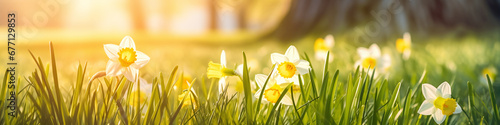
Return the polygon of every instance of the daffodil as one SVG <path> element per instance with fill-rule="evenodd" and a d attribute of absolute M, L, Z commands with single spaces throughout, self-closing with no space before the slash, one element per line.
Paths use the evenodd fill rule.
<path fill-rule="evenodd" d="M 310 68 L 311 68 L 308 61 L 302 60 L 300 59 L 299 54 L 295 46 L 291 45 L 287 50 L 285 54 L 275 53 L 271 54 L 271 57 L 272 63 L 276 65 L 276 70 L 275 70 L 278 75 L 277 79 L 281 82 L 289 83 L 295 81 L 293 80 L 297 79 L 297 75 L 301 75 L 306 74 L 308 73 Z M 294 83 L 297 84 L 299 83 Z"/>
<path fill-rule="evenodd" d="M 178 100 L 179 102 L 183 101 L 183 107 L 191 105 L 193 105 L 196 110 L 197 106 L 197 101 L 196 103 L 197 99 L 197 95 L 192 87 L 191 88 L 190 90 L 183 90 L 182 94 L 178 96 Z M 191 86 L 192 84 L 191 85 L 188 81 L 188 86 Z"/>
<path fill-rule="evenodd" d="M 453 114 L 457 114 L 462 112 L 462 110 L 458 103 L 457 103 L 455 99 L 451 98 L 451 89 L 450 85 L 446 82 L 443 82 L 437 89 L 433 86 L 429 84 L 423 84 L 422 87 L 422 92 L 425 98 L 425 100 L 420 107 L 418 111 L 419 114 L 426 115 L 432 115 L 432 116 L 434 120 L 437 124 L 441 124 L 446 118 L 446 117 L 451 115 Z"/>
<path fill-rule="evenodd" d="M 209 62 L 209 66 L 207 70 L 207 77 L 210 78 L 218 78 L 219 80 L 219 93 L 222 93 L 226 86 L 226 79 L 229 75 L 230 76 L 236 75 L 235 71 L 232 69 L 227 68 L 225 51 L 223 50 L 221 54 L 220 63 L 215 63 L 211 61 Z"/>
<path fill-rule="evenodd" d="M 314 44 L 315 58 L 319 60 L 326 60 L 326 55 L 329 50 L 333 47 L 335 43 L 334 38 L 332 35 L 328 35 L 323 39 L 324 38 L 320 38 L 316 39 L 316 40 Z M 328 62 L 329 60 L 329 62 L 333 61 L 333 56 L 334 55 L 330 54 Z"/>
<path fill-rule="evenodd" d="M 489 75 L 491 82 L 495 82 L 494 81 L 497 75 L 497 69 L 493 66 L 489 66 L 483 69 L 481 74 L 483 75 L 480 76 L 481 80 L 482 83 L 486 83 L 486 85 L 488 81 L 487 80 L 486 75 Z"/>
<path fill-rule="evenodd" d="M 368 48 L 361 47 L 357 49 L 358 53 L 361 58 L 356 62 L 355 63 L 355 67 L 360 66 L 367 69 L 369 68 L 371 69 L 376 68 L 377 70 L 376 74 L 377 73 L 380 72 L 384 72 L 388 70 L 391 64 L 391 59 L 389 55 L 388 54 L 384 54 L 382 57 L 380 49 L 377 44 L 373 44 Z"/>
<path fill-rule="evenodd" d="M 407 60 L 409 57 L 411 53 L 411 37 L 409 33 L 407 32 L 405 33 L 404 34 L 402 39 L 400 38 L 396 40 L 396 47 L 398 51 L 398 52 L 403 54 L 403 59 Z"/>
<path fill-rule="evenodd" d="M 109 76 L 117 76 L 123 74 L 128 80 L 133 81 L 135 82 L 139 69 L 149 62 L 150 58 L 145 54 L 141 52 L 136 50 L 135 44 L 133 40 L 130 36 L 127 36 L 122 39 L 120 45 L 110 44 L 105 44 L 104 47 L 105 52 L 109 58 L 109 61 L 107 62 L 106 71 L 106 75 Z"/>
<path fill-rule="evenodd" d="M 180 89 L 183 90 L 187 89 L 190 86 L 186 83 L 190 83 L 188 82 L 193 80 L 193 79 L 191 75 L 185 73 L 183 74 L 182 75 L 182 79 L 177 81 L 173 87 L 174 90 Z"/>
<path fill-rule="evenodd" d="M 284 90 L 290 83 L 279 83 L 272 75 L 265 87 L 264 84 L 268 76 L 263 74 L 258 74 L 256 75 L 255 76 L 255 80 L 259 88 L 259 90 L 253 95 L 257 98 L 259 98 L 262 92 L 262 88 L 264 88 L 263 93 L 263 99 L 266 102 L 276 103 L 281 95 L 281 94 L 285 93 Z M 291 91 L 293 91 L 293 96 L 296 104 L 301 93 L 300 88 L 298 88 L 298 85 L 293 84 L 295 85 L 292 85 Z M 287 105 L 293 105 L 293 103 L 290 92 L 288 92 L 283 98 L 280 103 Z"/>
<path fill-rule="evenodd" d="M 134 85 L 131 92 L 130 93 L 130 99 L 129 103 L 130 105 L 135 107 L 138 104 L 142 105 L 145 104 L 145 103 L 150 95 L 151 95 L 152 91 L 152 84 L 148 83 L 145 79 L 141 78 L 139 78 L 140 80 L 140 87 L 137 87 L 134 83 Z M 139 94 L 139 98 L 137 97 Z"/>

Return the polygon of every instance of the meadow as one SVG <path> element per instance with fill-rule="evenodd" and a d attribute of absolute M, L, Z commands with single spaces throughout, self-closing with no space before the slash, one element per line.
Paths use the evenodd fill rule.
<path fill-rule="evenodd" d="M 16 86 L 18 113 L 15 119 L 7 115 L 7 108 L 1 108 L 0 123 L 13 124 L 385 124 L 500 124 L 500 116 L 496 97 L 499 93 L 497 82 L 497 69 L 500 65 L 500 46 L 497 39 L 489 39 L 476 36 L 446 37 L 430 39 L 406 38 L 402 35 L 400 39 L 374 43 L 351 43 L 349 39 L 342 37 L 309 37 L 291 42 L 281 42 L 271 41 L 225 45 L 219 46 L 211 44 L 177 44 L 166 47 L 183 49 L 166 49 L 153 44 L 126 37 L 121 41 L 117 39 L 96 44 L 83 52 L 72 52 L 67 43 L 43 42 L 41 47 L 25 47 L 29 52 L 18 54 L 23 66 L 18 72 Z M 7 71 L 3 75 L 0 90 L 0 99 L 7 100 L 10 91 L 7 82 L 10 77 Z M 1 106 L 7 107 L 6 101 L 2 101 Z"/>

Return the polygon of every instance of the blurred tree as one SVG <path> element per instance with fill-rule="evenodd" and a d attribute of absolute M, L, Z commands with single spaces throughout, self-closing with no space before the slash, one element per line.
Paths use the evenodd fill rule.
<path fill-rule="evenodd" d="M 292 0 L 290 8 L 288 12 L 274 31 L 265 37 L 273 36 L 286 41 L 293 39 L 300 38 L 305 35 L 312 34 L 319 36 L 330 33 L 337 34 L 361 34 L 357 31 L 366 32 L 373 32 L 371 37 L 376 41 L 386 40 L 394 37 L 398 37 L 404 32 L 412 32 L 412 34 L 424 36 L 435 35 L 452 32 L 459 32 L 478 31 L 494 29 L 498 29 L 499 20 L 495 19 L 500 17 L 500 9 L 498 0 L 472 1 L 420 0 L 356 0 L 342 1 L 320 0 Z M 370 33 L 361 33 L 362 36 Z"/>
<path fill-rule="evenodd" d="M 136 0 L 129 0 L 129 8 L 131 9 L 127 9 L 130 11 L 133 28 L 134 30 L 132 31 L 141 31 L 145 30 L 146 27 L 145 16 L 142 1 Z"/>
<path fill-rule="evenodd" d="M 208 5 L 209 21 L 209 30 L 213 32 L 216 31 L 217 31 L 218 23 L 217 19 L 217 15 L 216 4 L 217 0 L 208 0 Z"/>
<path fill-rule="evenodd" d="M 486 0 L 487 2 L 487 6 L 488 4 L 489 8 L 499 21 L 500 19 L 500 0 Z"/>

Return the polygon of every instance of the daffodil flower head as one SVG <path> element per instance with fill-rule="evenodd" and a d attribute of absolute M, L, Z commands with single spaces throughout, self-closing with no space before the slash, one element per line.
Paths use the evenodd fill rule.
<path fill-rule="evenodd" d="M 193 88 L 192 89 L 192 86 L 190 91 L 186 89 L 187 90 L 183 90 L 182 94 L 178 96 L 178 100 L 179 102 L 183 101 L 183 103 L 182 107 L 189 106 L 189 105 L 193 105 L 196 110 L 197 105 L 195 104 L 197 103 L 196 100 L 197 95 L 196 94 Z M 192 84 L 188 83 L 189 86 L 191 86 L 191 85 Z M 193 104 L 194 102 L 194 106 Z"/>
<path fill-rule="evenodd" d="M 420 107 L 418 111 L 419 114 L 426 115 L 432 115 L 432 116 L 434 120 L 437 124 L 441 124 L 446 118 L 446 117 L 451 115 L 453 114 L 457 114 L 462 112 L 462 110 L 458 103 L 457 103 L 455 99 L 451 98 L 451 87 L 447 82 L 443 82 L 437 89 L 433 86 L 429 84 L 423 84 L 422 87 L 422 92 L 425 98 L 425 100 Z"/>
<path fill-rule="evenodd" d="M 329 50 L 333 47 L 335 43 L 334 38 L 332 35 L 328 35 L 323 39 L 324 38 L 320 38 L 316 39 L 315 43 L 314 44 L 315 58 L 319 60 L 326 60 L 326 55 Z M 333 56 L 331 53 L 328 61 L 330 62 L 333 61 Z"/>
<path fill-rule="evenodd" d="M 109 58 L 109 60 L 106 67 L 106 75 L 109 76 L 115 76 L 122 75 L 122 74 L 130 81 L 136 81 L 136 78 L 140 68 L 141 68 L 146 64 L 149 62 L 150 58 L 145 54 L 141 52 L 136 50 L 135 44 L 133 40 L 130 36 L 127 36 L 122 39 L 120 45 L 110 44 L 104 44 L 104 49 L 106 54 Z"/>
<path fill-rule="evenodd" d="M 358 53 L 360 57 L 360 60 L 356 61 L 354 66 L 355 68 L 359 66 L 362 68 L 368 69 L 368 68 L 372 69 L 376 68 L 377 70 L 376 75 L 380 72 L 384 72 L 388 70 L 391 64 L 391 59 L 389 55 L 387 54 L 382 55 L 380 49 L 377 44 L 373 44 L 368 48 L 361 47 L 357 49 Z"/>
<path fill-rule="evenodd" d="M 406 59 L 408 59 L 411 53 L 411 37 L 409 33 L 407 32 L 405 33 L 404 34 L 402 39 L 400 38 L 396 40 L 396 48 L 398 51 L 398 52 L 403 54 L 403 58 Z"/>
<path fill-rule="evenodd" d="M 223 49 L 221 55 L 220 60 L 220 64 L 218 63 L 214 63 L 211 61 L 207 70 L 207 77 L 210 78 L 218 78 L 219 80 L 219 93 L 222 93 L 226 84 L 226 78 L 229 76 L 237 75 L 237 73 L 232 69 L 227 68 L 226 59 L 226 55 L 224 50 Z"/>
<path fill-rule="evenodd" d="M 137 86 L 133 86 L 132 90 L 130 93 L 130 99 L 129 104 L 132 106 L 137 106 L 137 104 L 143 105 L 151 94 L 152 92 L 152 84 L 148 84 L 146 80 L 142 78 L 138 78 L 140 79 L 140 87 L 138 88 Z M 139 97 L 136 96 L 140 95 L 139 96 Z"/>
<path fill-rule="evenodd" d="M 291 45 L 287 50 L 285 54 L 275 53 L 271 54 L 271 59 L 273 64 L 276 64 L 276 70 L 275 70 L 279 76 L 280 77 L 287 81 L 291 82 L 292 79 L 299 74 L 301 75 L 306 74 L 309 72 L 310 66 L 308 61 L 302 60 L 300 58 L 297 50 L 295 46 Z"/>
<path fill-rule="evenodd" d="M 225 52 L 224 49 L 221 54 L 221 60 L 220 58 L 221 63 L 215 63 L 211 61 L 209 62 L 209 66 L 207 70 L 207 74 L 208 78 L 222 78 L 228 76 L 236 75 L 235 71 L 232 69 L 227 68 Z"/>
<path fill-rule="evenodd" d="M 278 99 L 284 92 L 285 94 L 284 89 L 291 83 L 278 83 L 275 78 L 271 76 L 271 77 L 265 87 L 264 85 L 266 80 L 268 76 L 267 76 L 263 74 L 258 74 L 255 76 L 255 80 L 259 88 L 257 92 L 256 91 L 254 97 L 259 98 L 262 92 L 263 96 L 263 100 L 265 100 L 265 102 L 277 103 Z M 288 92 L 283 98 L 280 103 L 287 105 L 293 105 L 293 103 L 290 92 L 289 94 Z M 294 99 L 296 95 L 298 98 L 300 95 L 300 89 L 299 87 L 299 92 L 295 92 L 296 88 L 292 88 L 292 91 L 294 91 Z M 295 102 L 297 102 L 298 101 L 296 97 Z M 264 88 L 264 90 L 261 89 Z"/>
<path fill-rule="evenodd" d="M 494 81 L 497 75 L 497 70 L 494 66 L 491 66 L 487 67 L 483 69 L 481 74 L 482 74 L 480 78 L 481 78 L 481 82 L 483 83 L 487 83 L 488 82 L 486 76 L 487 75 L 489 75 L 491 82 L 495 82 Z"/>
<path fill-rule="evenodd" d="M 188 89 L 189 85 L 188 84 L 186 84 L 193 80 L 192 76 L 188 74 L 183 73 L 182 75 L 182 79 L 177 81 L 173 87 L 173 89 L 178 90 L 176 89 L 180 89 L 183 90 Z"/>

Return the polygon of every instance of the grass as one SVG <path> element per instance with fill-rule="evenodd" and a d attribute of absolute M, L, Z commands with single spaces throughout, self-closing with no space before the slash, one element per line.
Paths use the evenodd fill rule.
<path fill-rule="evenodd" d="M 177 66 L 167 70 L 162 69 L 169 74 L 160 73 L 151 77 L 152 90 L 146 101 L 142 103 L 133 101 L 131 92 L 134 85 L 141 85 L 138 81 L 131 82 L 122 77 L 95 77 L 89 78 L 87 70 L 87 63 L 79 64 L 74 81 L 70 83 L 70 90 L 61 90 L 61 76 L 65 70 L 57 67 L 54 47 L 49 42 L 50 63 L 44 64 L 42 58 L 30 52 L 33 61 L 36 68 L 28 76 L 17 76 L 19 85 L 24 85 L 15 88 L 18 96 L 18 116 L 14 119 L 4 113 L 0 114 L 0 123 L 15 124 L 162 124 L 436 124 L 431 117 L 418 114 L 418 109 L 424 100 L 421 90 L 422 83 L 430 83 L 436 86 L 442 82 L 446 81 L 450 82 L 453 90 L 452 95 L 462 107 L 463 113 L 452 115 L 442 124 L 500 124 L 500 119 L 496 97 L 495 86 L 488 75 L 485 85 L 462 81 L 462 77 L 477 79 L 482 77 L 473 72 L 454 72 L 447 63 L 442 63 L 438 60 L 440 56 L 428 57 L 437 50 L 428 47 L 430 51 L 421 51 L 415 46 L 414 57 L 409 60 L 395 60 L 402 63 L 393 65 L 393 75 L 389 75 L 376 77 L 365 69 L 358 67 L 353 69 L 352 65 L 342 65 L 345 58 L 338 52 L 332 52 L 339 56 L 331 63 L 325 62 L 315 65 L 318 61 L 312 60 L 306 52 L 300 55 L 310 63 L 312 68 L 308 74 L 299 77 L 299 85 L 301 94 L 297 102 L 290 106 L 279 104 L 264 103 L 262 93 L 260 97 L 254 97 L 253 91 L 263 88 L 252 88 L 253 81 L 246 53 L 242 53 L 243 75 L 240 80 L 243 87 L 243 92 L 230 95 L 227 89 L 219 94 L 217 90 L 217 79 L 198 78 L 199 80 L 187 80 L 193 84 L 189 86 L 184 91 L 180 89 L 185 81 L 185 75 Z M 9 89 L 6 83 L 11 76 L 5 72 L 0 90 L 0 97 L 6 101 Z M 183 92 L 196 93 L 193 100 L 179 97 Z M 461 66 L 467 67 L 472 62 L 465 60 L 454 65 Z M 293 93 L 291 84 L 284 89 L 283 93 Z M 281 94 L 278 100 L 279 103 L 286 94 Z M 0 112 L 7 112 L 7 108 L 1 108 Z M 261 73 L 270 75 L 271 71 Z M 4 100 L 0 105 L 6 107 Z M 399 57 L 394 52 L 392 57 Z M 423 65 L 423 61 L 431 62 Z M 377 71 L 378 69 L 368 69 Z M 140 105 L 130 105 L 134 103 Z M 138 99 L 141 95 L 137 94 Z"/>

